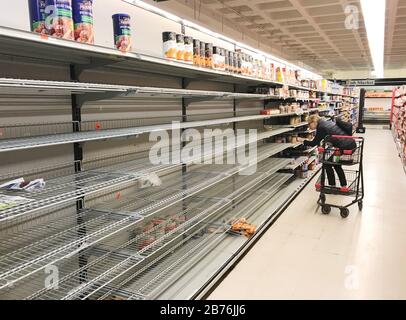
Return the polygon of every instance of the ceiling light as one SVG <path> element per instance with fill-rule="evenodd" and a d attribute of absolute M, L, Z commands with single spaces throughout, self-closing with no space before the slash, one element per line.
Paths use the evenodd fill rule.
<path fill-rule="evenodd" d="M 367 35 L 368 40 L 372 59 L 374 65 L 375 73 L 378 78 L 384 78 L 384 48 L 385 26 L 385 18 L 386 0 L 376 0 L 372 1 L 368 0 L 361 0 L 361 6 L 364 18 Z"/>

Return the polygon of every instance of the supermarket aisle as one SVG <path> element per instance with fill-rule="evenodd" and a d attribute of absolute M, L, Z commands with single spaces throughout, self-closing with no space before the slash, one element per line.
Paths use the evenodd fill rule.
<path fill-rule="evenodd" d="M 321 215 L 316 203 L 317 198 L 313 180 L 307 187 L 211 295 L 209 299 L 406 299 L 406 176 L 401 167 L 391 135 L 389 130 L 368 129 L 366 136 L 365 161 L 366 193 L 363 212 L 359 214 L 357 206 L 352 207 L 350 217 L 344 221 L 339 215 L 338 211 L 334 211 L 328 216 Z"/>

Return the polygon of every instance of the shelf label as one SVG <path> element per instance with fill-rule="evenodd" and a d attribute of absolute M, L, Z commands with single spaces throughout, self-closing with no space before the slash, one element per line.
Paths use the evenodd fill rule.
<path fill-rule="evenodd" d="M 351 86 L 374 86 L 375 84 L 375 80 L 348 80 L 346 83 L 346 85 Z"/>

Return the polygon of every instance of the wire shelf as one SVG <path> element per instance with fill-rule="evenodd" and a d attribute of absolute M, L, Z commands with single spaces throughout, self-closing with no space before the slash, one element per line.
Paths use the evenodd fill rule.
<path fill-rule="evenodd" d="M 133 252 L 138 252 L 136 257 L 148 256 L 152 255 L 161 249 L 170 244 L 173 240 L 178 238 L 196 224 L 201 223 L 201 219 L 215 213 L 225 206 L 230 204 L 233 198 L 235 199 L 255 185 L 248 183 L 254 179 L 251 176 L 236 176 L 238 190 L 232 193 L 228 185 L 228 196 L 231 192 L 231 199 L 224 194 L 224 199 L 218 196 L 214 198 L 207 198 L 200 196 L 194 196 L 182 203 L 178 203 L 177 209 L 172 206 L 161 209 L 160 218 L 177 211 L 181 212 L 173 219 L 184 222 L 178 223 L 178 227 L 168 233 L 161 232 L 168 226 L 159 226 L 154 229 L 150 229 L 145 233 L 138 234 L 127 243 L 125 247 Z M 274 172 L 288 163 L 289 159 L 271 159 L 268 166 L 264 164 L 260 168 L 262 172 L 257 173 L 254 180 L 258 183 L 266 178 L 263 173 L 274 165 L 278 166 L 271 171 Z M 72 270 L 71 276 L 67 276 L 66 280 L 68 292 L 65 290 L 62 294 L 66 294 L 77 285 L 77 278 L 78 270 Z M 94 249 L 87 247 L 76 248 L 64 259 L 58 261 L 64 261 L 71 259 L 79 255 L 79 252 L 86 252 Z M 134 200 L 132 195 L 130 201 L 126 200 L 120 202 L 120 212 L 127 212 L 131 207 Z M 163 195 L 158 192 L 158 197 L 151 191 L 147 192 L 143 191 L 142 198 L 154 200 L 160 199 Z M 128 261 L 118 266 L 114 265 L 114 268 L 118 267 L 117 272 L 122 271 L 133 265 L 133 260 L 127 257 L 131 262 Z M 148 238 L 152 235 L 156 237 L 158 233 L 161 236 L 153 243 L 146 246 Z M 54 290 L 45 290 L 46 298 L 56 298 Z M 102 266 L 109 265 L 109 258 L 106 261 L 102 260 L 97 266 L 98 269 Z M 98 289 L 105 281 L 101 279 L 96 281 L 95 289 Z M 188 221 L 177 219 L 185 215 L 188 217 Z M 196 176 L 196 185 L 202 177 Z M 137 225 L 141 221 L 133 221 L 133 226 Z M 101 211 L 94 211 L 107 214 L 108 210 Z M 71 224 L 75 220 L 71 217 Z M 46 243 L 46 239 L 44 241 L 37 244 Z M 91 215 L 92 211 L 85 213 Z M 119 214 L 120 218 L 125 213 Z M 80 241 L 85 241 L 84 236 Z M 179 185 L 174 189 L 180 189 Z M 125 221 L 125 217 L 119 221 Z M 74 278 L 73 285 L 71 279 Z M 271 173 L 272 172 L 268 172 L 268 177 Z M 134 212 L 140 212 L 138 209 Z M 62 233 L 67 234 L 68 232 Z M 39 296 L 34 297 L 39 298 Z"/>
<path fill-rule="evenodd" d="M 254 94 L 212 91 L 180 89 L 149 87 L 104 84 L 73 82 L 51 81 L 22 79 L 0 78 L 0 93 L 3 88 L 9 94 L 11 90 L 15 90 L 18 94 L 22 90 L 43 95 L 45 93 L 77 94 L 96 93 L 116 93 L 117 96 L 130 97 L 179 98 L 185 97 L 192 98 L 204 98 L 227 99 L 270 99 L 274 96 L 263 94 Z"/>

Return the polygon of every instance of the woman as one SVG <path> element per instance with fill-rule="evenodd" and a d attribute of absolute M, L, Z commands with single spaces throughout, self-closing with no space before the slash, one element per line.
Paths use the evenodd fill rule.
<path fill-rule="evenodd" d="M 310 141 L 310 140 L 299 139 L 299 141 L 303 141 L 305 146 L 313 146 L 320 145 L 321 141 L 325 139 L 327 136 L 331 136 L 335 135 L 344 136 L 352 135 L 352 132 L 345 131 L 345 127 L 346 123 L 342 123 L 340 127 L 340 122 L 336 122 L 324 120 L 317 115 L 311 115 L 308 120 L 310 129 L 312 130 L 316 130 L 316 135 L 314 139 Z M 347 182 L 344 171 L 340 165 L 333 165 L 327 164 L 324 166 L 326 171 L 329 185 L 333 187 L 336 186 L 336 181 L 334 172 L 333 168 L 336 171 L 340 181 L 341 187 L 347 187 Z M 357 147 L 353 139 L 337 139 L 331 138 L 330 141 L 334 147 L 344 150 L 353 150 Z"/>

